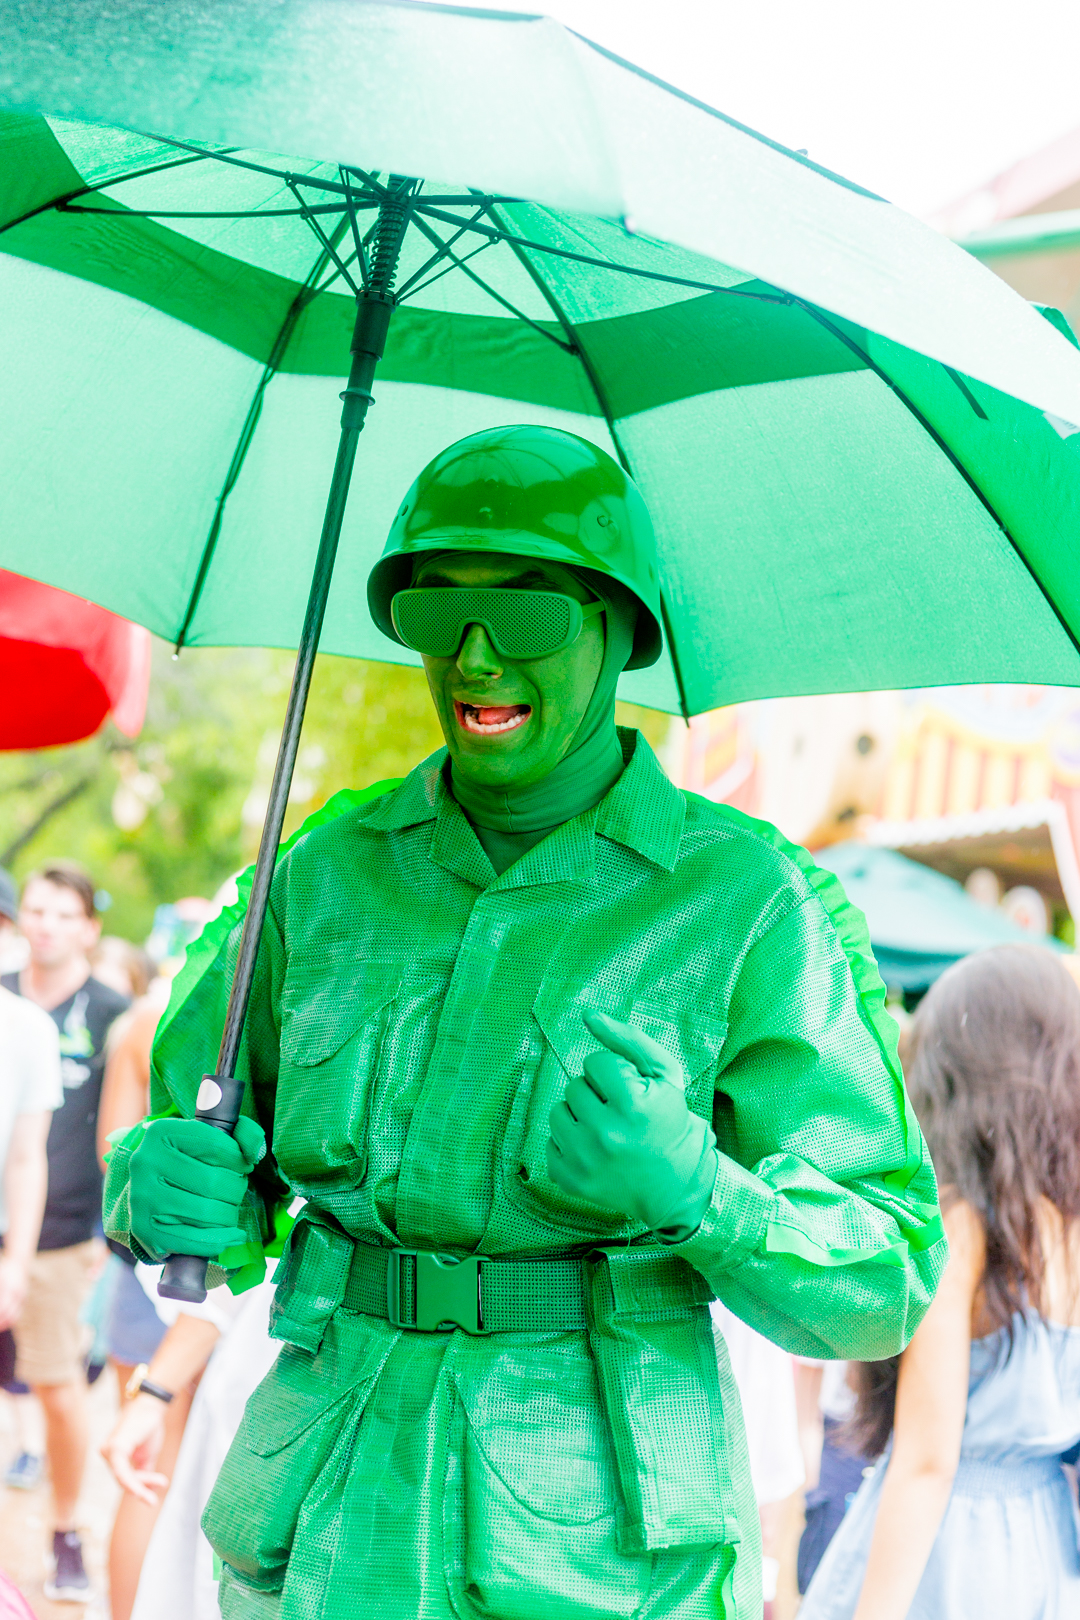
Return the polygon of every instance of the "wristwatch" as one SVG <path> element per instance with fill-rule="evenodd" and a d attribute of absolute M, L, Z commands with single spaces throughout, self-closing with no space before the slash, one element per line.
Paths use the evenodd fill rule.
<path fill-rule="evenodd" d="M 125 1387 L 125 1397 L 130 1400 L 140 1393 L 148 1394 L 167 1404 L 173 1400 L 174 1393 L 147 1379 L 148 1364 L 142 1363 L 135 1367 Z"/>

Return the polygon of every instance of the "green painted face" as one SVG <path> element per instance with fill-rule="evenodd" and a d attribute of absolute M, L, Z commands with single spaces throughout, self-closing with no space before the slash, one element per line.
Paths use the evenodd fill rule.
<path fill-rule="evenodd" d="M 604 648 L 603 615 L 585 620 L 581 633 L 569 647 L 547 657 L 513 662 L 497 653 L 482 625 L 469 625 L 455 658 L 423 657 L 423 663 L 446 744 L 456 771 L 484 787 L 523 786 L 543 780 L 568 753 L 588 705 L 602 664 Z M 592 595 L 571 569 L 555 563 L 506 554 L 445 552 L 429 558 L 417 572 L 414 585 L 500 587 L 564 592 L 584 604 Z"/>

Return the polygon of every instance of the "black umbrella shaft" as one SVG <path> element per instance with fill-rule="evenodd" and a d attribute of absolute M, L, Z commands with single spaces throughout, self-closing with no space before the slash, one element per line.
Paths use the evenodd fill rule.
<path fill-rule="evenodd" d="M 292 779 L 353 468 L 360 428 L 351 426 L 342 429 L 289 697 L 230 995 L 218 1056 L 215 1079 L 234 1077 L 265 914 L 288 803 Z"/>
<path fill-rule="evenodd" d="M 392 287 L 398 256 L 408 221 L 408 200 L 415 183 L 392 177 L 389 200 L 383 205 L 371 277 L 359 296 L 348 385 L 342 394 L 341 431 L 283 729 L 228 1004 L 215 1073 L 204 1077 L 194 1116 L 232 1135 L 240 1114 L 244 1087 L 235 1072 L 301 733 L 353 469 L 359 435 L 372 399 L 371 389 L 377 364 L 381 358 L 394 302 Z M 176 1254 L 168 1258 L 158 1291 L 166 1297 L 197 1302 L 205 1298 L 206 1259 Z"/>
<path fill-rule="evenodd" d="M 391 286 L 408 216 L 399 206 L 389 212 L 391 231 L 380 238 L 372 279 L 373 284 L 359 294 L 357 316 L 351 345 L 352 359 L 347 386 L 341 396 L 343 403 L 339 443 L 275 769 L 214 1077 L 219 1085 L 234 1076 L 276 859 L 283 827 L 312 675 L 349 491 L 358 438 L 372 400 L 371 390 L 378 361 L 382 355 L 394 302 Z M 219 1106 L 212 1123 L 226 1126 Z M 239 1094 L 232 1123 L 239 1117 Z M 384 236 L 391 233 L 397 239 L 387 243 Z"/>

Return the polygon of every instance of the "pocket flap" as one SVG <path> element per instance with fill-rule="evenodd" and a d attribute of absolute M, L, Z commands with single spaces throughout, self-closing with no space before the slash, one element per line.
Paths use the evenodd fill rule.
<path fill-rule="evenodd" d="M 300 1067 L 314 1066 L 330 1059 L 363 1025 L 398 994 L 403 972 L 402 963 L 330 958 L 320 962 L 289 962 L 281 997 L 282 1015 L 281 1048 L 290 1063 Z"/>
<path fill-rule="evenodd" d="M 392 1334 L 359 1334 L 351 1324 L 344 1334 L 332 1332 L 315 1356 L 292 1345 L 284 1344 L 273 1367 L 248 1401 L 243 1421 L 245 1445 L 258 1456 L 273 1457 L 342 1405 L 362 1406 L 393 1344 Z"/>
<path fill-rule="evenodd" d="M 688 1093 L 692 1082 L 718 1060 L 727 1030 L 727 1022 L 699 1012 L 676 1010 L 641 997 L 631 1003 L 628 1011 L 620 1007 L 613 997 L 578 995 L 572 999 L 562 986 L 542 984 L 533 1006 L 534 1017 L 569 1076 L 581 1075 L 585 1057 L 599 1045 L 584 1025 L 582 1015 L 590 1011 L 601 1012 L 635 1026 L 667 1049 L 680 1063 L 686 1076 Z"/>
<path fill-rule="evenodd" d="M 245 1416 L 247 1445 L 256 1455 L 270 1457 L 289 1445 L 333 1407 L 355 1393 L 351 1387 L 343 1389 L 313 1372 L 313 1358 L 307 1353 L 290 1345 L 283 1345 L 272 1378 L 267 1378 L 265 1392 L 262 1385 L 250 1400 Z"/>

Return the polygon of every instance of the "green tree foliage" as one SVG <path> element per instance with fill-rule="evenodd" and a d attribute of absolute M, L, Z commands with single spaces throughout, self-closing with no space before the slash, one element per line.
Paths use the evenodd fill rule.
<path fill-rule="evenodd" d="M 255 857 L 293 665 L 293 654 L 260 649 L 188 649 L 176 660 L 164 644 L 156 644 L 146 724 L 138 738 L 130 741 L 109 724 L 97 736 L 72 747 L 0 755 L 0 864 L 9 864 L 17 878 L 51 858 L 77 859 L 112 898 L 106 930 L 141 942 L 149 931 L 156 905 L 190 895 L 212 896 L 229 875 Z M 337 657 L 320 657 L 316 666 L 286 825 L 286 834 L 337 790 L 401 776 L 442 742 L 421 670 Z M 655 747 L 664 740 L 669 717 L 626 707 L 619 720 L 642 728 Z"/>

